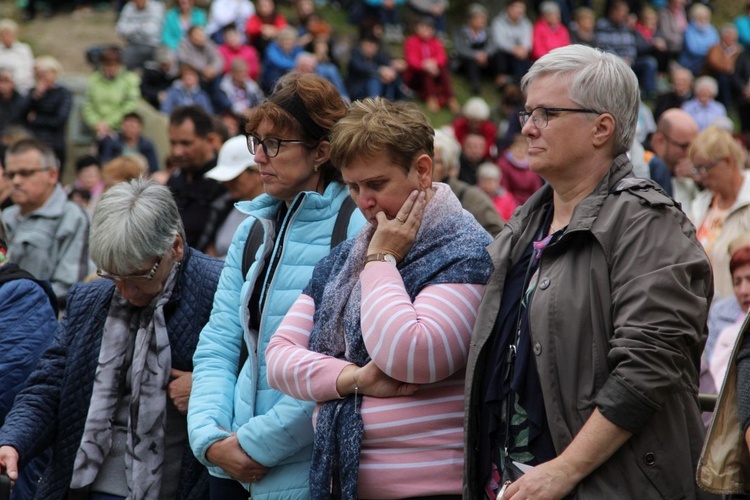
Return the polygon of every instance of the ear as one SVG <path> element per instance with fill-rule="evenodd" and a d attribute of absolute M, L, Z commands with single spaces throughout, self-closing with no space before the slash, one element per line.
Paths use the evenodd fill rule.
<path fill-rule="evenodd" d="M 614 117 L 608 113 L 604 113 L 595 120 L 592 133 L 592 142 L 595 147 L 602 147 L 614 140 L 616 124 Z"/>
<path fill-rule="evenodd" d="M 181 234 L 177 233 L 175 240 L 172 246 L 172 250 L 174 251 L 175 259 L 176 262 L 181 262 L 184 256 L 185 248 L 185 244 Z"/>
<path fill-rule="evenodd" d="M 58 168 L 52 168 L 48 170 L 48 174 L 51 182 L 53 185 L 57 183 L 59 179 L 59 175 L 60 171 Z"/>
<path fill-rule="evenodd" d="M 433 164 L 432 158 L 426 154 L 421 154 L 417 159 L 415 168 L 419 181 L 420 186 L 424 189 L 428 189 L 432 186 Z"/>
<path fill-rule="evenodd" d="M 326 140 L 322 140 L 317 145 L 314 152 L 315 156 L 315 162 L 317 165 L 321 165 L 325 163 L 329 160 L 330 156 L 330 142 Z"/>

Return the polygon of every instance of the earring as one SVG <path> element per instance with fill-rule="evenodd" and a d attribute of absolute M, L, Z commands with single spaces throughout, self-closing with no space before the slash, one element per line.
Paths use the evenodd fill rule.
<path fill-rule="evenodd" d="M 313 168 L 314 172 L 314 173 L 318 173 L 319 169 L 319 165 L 316 163 L 315 163 Z"/>

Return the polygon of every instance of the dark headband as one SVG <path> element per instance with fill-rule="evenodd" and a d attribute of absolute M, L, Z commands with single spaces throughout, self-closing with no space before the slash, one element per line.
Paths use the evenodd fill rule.
<path fill-rule="evenodd" d="M 293 93 L 290 97 L 279 99 L 270 99 L 273 103 L 280 107 L 294 117 L 300 124 L 306 133 L 317 140 L 320 140 L 327 135 L 327 131 L 310 118 L 304 103 L 297 93 Z"/>

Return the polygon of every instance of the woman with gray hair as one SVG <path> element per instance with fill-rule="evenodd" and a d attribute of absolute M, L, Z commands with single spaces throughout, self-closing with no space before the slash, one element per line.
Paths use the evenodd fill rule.
<path fill-rule="evenodd" d="M 46 447 L 52 447 L 52 459 L 40 478 L 37 498 L 66 499 L 70 492 L 86 492 L 90 499 L 193 499 L 208 498 L 208 473 L 195 459 L 188 446 L 185 415 L 191 386 L 192 358 L 200 331 L 208 318 L 223 263 L 186 246 L 180 215 L 169 189 L 152 181 L 136 180 L 116 185 L 102 197 L 94 214 L 90 240 L 91 256 L 102 279 L 74 286 L 68 295 L 67 310 L 53 342 L 40 361 L 0 430 L 0 466 L 15 480 L 19 469 Z"/>
<path fill-rule="evenodd" d="M 489 249 L 495 268 L 480 305 L 467 363 L 464 498 L 482 498 L 488 491 L 504 499 L 613 498 L 704 498 L 693 478 L 704 433 L 698 405 L 698 361 L 706 336 L 706 319 L 713 288 L 710 264 L 696 237 L 694 228 L 676 202 L 655 187 L 652 182 L 634 177 L 627 153 L 634 139 L 640 99 L 637 78 L 623 58 L 578 44 L 555 49 L 536 61 L 521 83 L 527 100 L 518 118 L 528 145 L 529 168 L 548 182 L 518 208 Z"/>
<path fill-rule="evenodd" d="M 692 116 L 698 125 L 699 130 L 703 130 L 712 125 L 715 120 L 727 116 L 727 111 L 724 105 L 716 100 L 718 93 L 718 85 L 716 80 L 709 76 L 701 76 L 696 79 L 694 83 L 694 97 L 682 104 L 681 108 Z"/>

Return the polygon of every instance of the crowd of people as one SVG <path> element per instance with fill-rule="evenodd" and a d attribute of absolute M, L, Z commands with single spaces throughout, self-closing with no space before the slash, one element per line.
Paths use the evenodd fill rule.
<path fill-rule="evenodd" d="M 444 2 L 361 0 L 345 5 L 360 37 L 343 58 L 333 30 L 312 0 L 295 0 L 289 18 L 270 0 L 213 0 L 205 11 L 190 0 L 121 2 L 116 29 L 124 44 L 91 47 L 87 55 L 94 66 L 80 113 L 93 138 L 89 154 L 70 160 L 64 139 L 73 96 L 58 80 L 64 68 L 52 56 L 34 56 L 13 20 L 0 20 L 0 203 L 0 471 L 14 480 L 12 499 L 329 499 L 718 498 L 717 494 L 750 494 L 750 336 L 742 326 L 750 305 L 750 188 L 743 86 L 737 87 L 750 47 L 750 23 L 745 15 L 716 31 L 706 4 L 669 0 L 658 6 L 609 1 L 602 16 L 568 2 L 541 1 L 529 19 L 526 2 L 510 0 L 490 22 L 487 6 L 472 3 L 450 40 Z M 144 132 L 143 102 L 165 114 L 170 153 L 163 159 Z M 454 113 L 451 124 L 436 128 L 427 116 L 446 107 Z M 464 77 L 473 95 L 460 104 L 451 86 Z M 719 396 L 713 413 L 699 404 L 699 393 Z M 75 165 L 75 180 L 65 187 L 61 181 L 64 164 Z M 498 87 L 497 103 L 481 97 L 485 85 Z M 387 53 L 394 42 L 403 42 L 403 60 Z M 91 3 L 76 2 L 80 16 Z"/>

